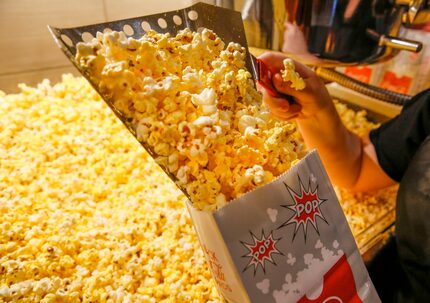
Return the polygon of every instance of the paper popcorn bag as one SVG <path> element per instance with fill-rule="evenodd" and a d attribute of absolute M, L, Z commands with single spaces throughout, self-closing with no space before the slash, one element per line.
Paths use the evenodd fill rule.
<path fill-rule="evenodd" d="M 188 207 L 200 241 L 218 289 L 227 302 L 243 303 L 248 302 L 280 303 L 291 302 L 381 302 L 369 277 L 345 217 L 326 173 L 316 151 L 312 151 L 296 165 L 272 182 L 246 194 L 213 213 L 196 210 L 189 202 Z"/>

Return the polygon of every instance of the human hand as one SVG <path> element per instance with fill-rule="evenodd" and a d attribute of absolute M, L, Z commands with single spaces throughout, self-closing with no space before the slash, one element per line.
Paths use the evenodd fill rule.
<path fill-rule="evenodd" d="M 305 82 L 306 86 L 303 90 L 296 90 L 290 87 L 290 82 L 283 82 L 280 72 L 284 67 L 283 60 L 288 57 L 280 53 L 268 52 L 257 58 L 263 62 L 273 75 L 272 80 L 272 84 L 277 91 L 283 94 L 292 96 L 297 104 L 289 104 L 287 100 L 283 98 L 277 98 L 273 97 L 262 87 L 258 85 L 258 89 L 263 93 L 263 99 L 265 103 L 269 108 L 272 115 L 282 120 L 294 118 L 302 119 L 311 118 L 320 111 L 328 109 L 333 110 L 334 108 L 331 98 L 324 84 L 311 69 L 295 61 L 295 69 Z"/>

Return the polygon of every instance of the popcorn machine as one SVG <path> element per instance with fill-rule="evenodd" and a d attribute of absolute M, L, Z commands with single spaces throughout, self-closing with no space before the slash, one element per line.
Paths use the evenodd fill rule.
<path fill-rule="evenodd" d="M 411 96 L 395 93 L 361 83 L 335 71 L 332 67 L 370 64 L 378 63 L 391 59 L 401 51 L 418 52 L 422 49 L 422 42 L 403 38 L 405 27 L 427 23 L 430 19 L 430 1 L 423 0 L 417 1 L 398 0 L 394 1 L 382 0 L 347 0 L 343 1 L 329 0 L 325 1 L 317 0 L 310 0 L 300 1 L 296 0 L 276 1 L 264 1 L 253 0 L 245 2 L 242 12 L 245 20 L 245 28 L 252 37 L 251 29 L 258 23 L 262 34 L 262 39 L 251 38 L 250 45 L 265 49 L 281 50 L 300 61 L 314 66 L 318 75 L 328 81 L 334 81 L 344 86 L 380 100 L 400 105 Z M 266 18 L 273 18 L 269 22 Z"/>

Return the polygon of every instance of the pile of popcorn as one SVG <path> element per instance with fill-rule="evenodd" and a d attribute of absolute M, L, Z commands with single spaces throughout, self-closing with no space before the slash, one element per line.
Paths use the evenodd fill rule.
<path fill-rule="evenodd" d="M 0 302 L 141 302 L 145 303 L 192 302 L 220 302 L 216 289 L 185 206 L 183 194 L 151 158 L 84 79 L 66 75 L 61 83 L 51 86 L 45 81 L 36 88 L 21 86 L 22 93 L 14 95 L 0 95 Z"/>
<path fill-rule="evenodd" d="M 220 208 L 228 202 L 257 187 L 268 183 L 288 169 L 306 154 L 294 123 L 277 121 L 270 118 L 268 110 L 262 103 L 262 97 L 255 89 L 253 80 L 245 65 L 245 48 L 232 42 L 226 46 L 216 34 L 206 28 L 200 33 L 184 29 L 175 36 L 150 31 L 140 39 L 129 38 L 122 32 L 99 33 L 91 42 L 79 43 L 77 47 L 76 61 L 97 86 L 102 95 L 108 100 L 140 142 L 154 154 L 155 159 L 173 178 L 179 187 L 185 191 L 196 208 L 210 211 Z"/>
<path fill-rule="evenodd" d="M 45 81 L 36 88 L 21 85 L 22 93 L 7 95 L 0 91 L 0 259 L 0 302 L 139 302 L 148 303 L 193 302 L 221 303 L 184 203 L 186 198 L 120 122 L 106 104 L 84 79 L 66 75 L 61 82 L 53 86 Z M 342 190 L 340 200 L 354 235 L 359 234 L 394 203 L 395 190 L 371 194 L 351 194 Z M 353 131 L 374 128 L 373 124 L 367 121 L 363 112 L 355 113 L 341 104 L 336 104 L 343 120 Z"/>

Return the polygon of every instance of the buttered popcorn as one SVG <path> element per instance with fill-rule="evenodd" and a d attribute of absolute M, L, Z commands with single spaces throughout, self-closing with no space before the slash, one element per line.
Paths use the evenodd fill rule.
<path fill-rule="evenodd" d="M 262 105 L 261 96 L 256 90 L 251 76 L 245 67 L 245 48 L 232 42 L 226 46 L 216 34 L 206 28 L 199 34 L 186 29 L 173 36 L 150 31 L 140 39 L 127 38 L 122 32 L 99 33 L 91 42 L 78 44 L 76 60 L 98 86 L 99 90 L 129 124 L 139 140 L 148 146 L 155 153 L 155 160 L 173 176 L 179 186 L 187 192 L 196 208 L 208 210 L 219 208 L 229 201 L 258 186 L 266 184 L 285 171 L 305 154 L 302 143 L 298 139 L 294 123 L 276 121 L 270 118 L 268 110 Z"/>
<path fill-rule="evenodd" d="M 300 90 L 304 89 L 306 85 L 304 81 L 304 80 L 295 69 L 295 65 L 293 60 L 289 58 L 287 58 L 283 60 L 284 69 L 281 72 L 281 76 L 284 82 L 288 82 L 292 83 L 290 84 L 293 89 Z"/>
<path fill-rule="evenodd" d="M 22 85 L 20 94 L 4 95 L 0 90 L 0 302 L 43 303 L 91 303 L 124 303 L 128 302 L 149 303 L 221 303 L 189 216 L 184 203 L 185 197 L 120 122 L 84 78 L 66 75 L 61 82 L 52 87 L 46 80 L 36 88 Z"/>
<path fill-rule="evenodd" d="M 37 87 L 22 86 L 22 93 L 6 95 L 0 91 L 0 233 L 0 302 L 53 302 L 72 303 L 76 302 L 211 303 L 221 302 L 184 203 L 185 198 L 182 194 L 126 129 L 121 125 L 112 112 L 82 77 L 63 76 L 63 81 L 52 86 L 45 82 Z M 357 236 L 382 216 L 388 208 L 394 207 L 396 187 L 372 193 L 350 193 L 345 190 L 338 190 L 339 198 L 353 233 Z M 337 102 L 336 107 L 343 121 L 352 131 L 361 133 L 376 126 L 367 121 L 364 110 L 357 113 Z M 246 178 L 260 178 L 261 167 L 252 166 Z"/>

